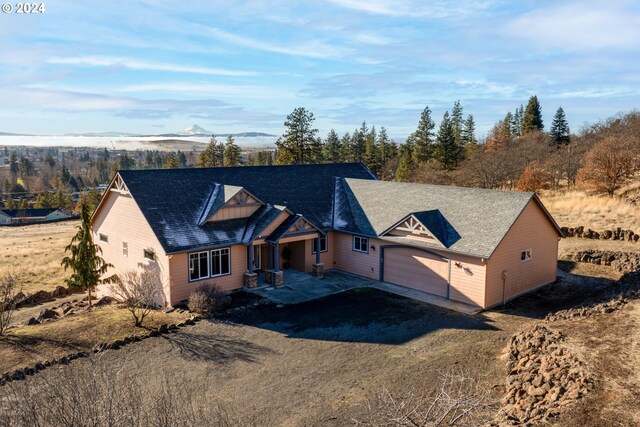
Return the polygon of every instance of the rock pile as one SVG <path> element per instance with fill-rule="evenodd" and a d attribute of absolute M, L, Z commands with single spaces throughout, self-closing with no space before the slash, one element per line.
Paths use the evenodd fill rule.
<path fill-rule="evenodd" d="M 26 323 L 26 325 L 36 325 L 45 322 L 54 320 L 64 316 L 68 316 L 88 310 L 88 297 L 86 297 L 81 300 L 75 300 L 63 303 L 55 307 L 49 309 L 45 308 L 40 311 L 39 316 L 30 318 Z M 93 303 L 94 306 L 98 307 L 114 303 L 116 301 L 112 297 L 104 296 Z"/>
<path fill-rule="evenodd" d="M 515 425 L 539 422 L 557 416 L 561 408 L 578 400 L 592 387 L 592 381 L 585 368 L 584 363 L 574 356 L 561 344 L 564 339 L 560 333 L 553 331 L 542 325 L 536 325 L 533 329 L 514 335 L 505 350 L 503 357 L 507 359 L 508 376 L 506 380 L 506 396 L 501 400 L 502 407 L 493 425 Z"/>
<path fill-rule="evenodd" d="M 75 291 L 69 288 L 65 288 L 64 286 L 57 286 L 55 290 L 51 291 L 47 291 L 41 290 L 29 295 L 25 295 L 24 293 L 20 292 L 15 296 L 16 307 L 19 308 L 23 306 L 34 304 L 38 304 L 51 301 L 57 298 L 64 297 L 71 294 L 75 292 Z"/>
<path fill-rule="evenodd" d="M 636 271 L 640 270 L 640 253 L 615 251 L 595 250 L 578 251 L 574 256 L 574 260 L 580 262 L 604 265 L 612 266 L 617 271 L 623 273 Z"/>
<path fill-rule="evenodd" d="M 560 227 L 564 237 L 573 237 L 590 239 L 615 240 L 623 240 L 633 242 L 637 242 L 640 240 L 640 236 L 631 230 L 625 230 L 619 227 L 611 230 L 596 231 L 589 228 L 585 230 L 585 226 L 579 226 L 577 227 Z"/>

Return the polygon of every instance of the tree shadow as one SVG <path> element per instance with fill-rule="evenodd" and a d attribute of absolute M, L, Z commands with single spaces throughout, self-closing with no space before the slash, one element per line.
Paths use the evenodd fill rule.
<path fill-rule="evenodd" d="M 280 308 L 273 306 L 264 306 L 238 314 L 231 315 L 228 319 L 237 323 L 278 332 L 291 338 L 398 345 L 441 329 L 498 330 L 485 315 L 466 315 L 425 303 L 375 289 L 361 288 L 294 305 L 290 305 Z"/>
<path fill-rule="evenodd" d="M 86 347 L 77 342 L 68 340 L 62 340 L 44 337 L 34 336 L 12 335 L 10 334 L 5 336 L 0 337 L 0 344 L 7 344 L 22 352 L 29 353 L 40 353 L 40 346 L 50 346 L 67 350 L 71 352 L 86 350 Z"/>
<path fill-rule="evenodd" d="M 212 333 L 202 334 L 192 333 L 183 329 L 176 333 L 162 335 L 161 337 L 171 344 L 172 347 L 178 349 L 183 358 L 193 360 L 199 360 L 221 364 L 226 364 L 235 361 L 240 361 L 250 363 L 258 363 L 259 356 L 264 355 L 273 354 L 274 351 L 266 347 L 258 345 L 250 341 L 226 336 L 219 333 Z"/>

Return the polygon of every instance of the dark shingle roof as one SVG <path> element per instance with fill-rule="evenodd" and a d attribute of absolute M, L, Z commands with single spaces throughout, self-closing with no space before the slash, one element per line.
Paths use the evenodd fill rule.
<path fill-rule="evenodd" d="M 219 204 L 221 187 L 233 186 L 242 187 L 267 204 L 285 206 L 294 213 L 300 214 L 315 225 L 323 229 L 331 228 L 334 185 L 335 177 L 346 177 L 367 180 L 376 179 L 362 164 L 321 164 L 317 165 L 303 165 L 151 170 L 125 170 L 119 172 L 126 185 L 166 252 L 173 253 L 207 246 L 211 247 L 242 242 L 248 225 L 246 219 L 239 221 L 233 220 L 216 222 L 215 226 L 209 225 L 198 226 L 199 221 Z"/>
<path fill-rule="evenodd" d="M 344 179 L 345 192 L 350 192 L 357 203 L 356 217 L 367 218 L 373 233 L 360 225 L 353 228 L 353 223 L 336 229 L 375 236 L 379 235 L 410 214 L 414 214 L 450 250 L 456 252 L 480 257 L 489 258 L 502 239 L 530 200 L 534 197 L 534 193 L 420 184 L 377 181 L 373 182 L 356 179 Z M 424 243 L 415 243 L 416 245 L 436 248 L 440 245 Z M 402 238 L 384 237 L 391 241 L 401 241 Z"/>

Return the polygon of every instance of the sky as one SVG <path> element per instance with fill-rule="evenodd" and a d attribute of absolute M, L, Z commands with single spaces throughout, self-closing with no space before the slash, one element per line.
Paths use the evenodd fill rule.
<path fill-rule="evenodd" d="M 465 113 L 474 115 L 480 137 L 507 113 L 537 94 L 547 130 L 558 107 L 562 105 L 574 133 L 585 125 L 640 106 L 640 2 L 618 1 L 366 0 L 133 1 L 75 1 L 45 0 L 44 14 L 0 13 L 0 132 L 43 134 L 114 131 L 149 134 L 174 132 L 196 124 L 219 133 L 253 131 L 281 134 L 286 115 L 301 105 L 314 113 L 319 133 L 352 131 L 362 123 L 386 127 L 390 136 L 403 137 L 415 130 L 421 111 L 428 104 L 436 122 L 460 99 Z"/>

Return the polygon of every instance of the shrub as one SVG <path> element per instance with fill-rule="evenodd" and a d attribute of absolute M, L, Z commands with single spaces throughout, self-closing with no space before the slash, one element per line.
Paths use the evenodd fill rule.
<path fill-rule="evenodd" d="M 230 298 L 218 287 L 214 284 L 205 283 L 201 285 L 189 296 L 188 305 L 189 310 L 196 313 L 208 316 L 220 311 L 230 302 Z"/>
<path fill-rule="evenodd" d="M 13 314 L 17 306 L 18 282 L 17 277 L 11 274 L 6 274 L 0 278 L 0 336 L 4 334 L 10 325 Z"/>

